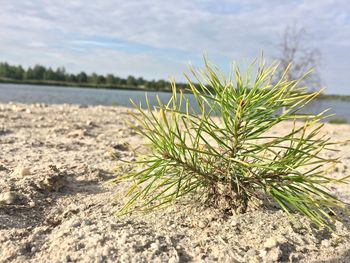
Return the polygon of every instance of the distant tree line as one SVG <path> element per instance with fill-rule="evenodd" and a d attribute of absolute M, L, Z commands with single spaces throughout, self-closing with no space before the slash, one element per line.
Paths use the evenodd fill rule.
<path fill-rule="evenodd" d="M 11 65 L 6 62 L 2 62 L 0 65 L 0 77 L 2 82 L 13 81 L 26 83 L 61 84 L 72 84 L 75 86 L 90 86 L 112 88 L 140 88 L 155 90 L 170 90 L 170 82 L 163 80 L 146 80 L 141 77 L 137 78 L 131 75 L 126 78 L 119 77 L 112 74 L 103 75 L 95 73 L 88 74 L 83 71 L 77 74 L 68 73 L 63 66 L 55 69 L 46 67 L 41 65 L 36 65 L 26 69 L 21 66 Z M 183 89 L 187 88 L 187 84 L 177 83 L 177 87 Z"/>

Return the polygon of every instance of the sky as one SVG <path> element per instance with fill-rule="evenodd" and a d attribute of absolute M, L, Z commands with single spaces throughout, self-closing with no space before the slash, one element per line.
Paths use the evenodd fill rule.
<path fill-rule="evenodd" d="M 350 0 L 271 0 L 267 1 L 255 0 L 238 1 L 234 0 L 178 0 L 174 1 L 154 0 L 72 0 L 68 1 L 56 0 L 0 0 L 0 61 L 6 61 L 12 64 L 20 64 L 26 67 L 38 64 L 55 67 L 64 66 L 68 72 L 76 73 L 83 70 L 89 73 L 96 72 L 102 74 L 112 73 L 123 78 L 128 75 L 141 76 L 147 79 L 167 79 L 172 76 L 179 81 L 184 81 L 183 73 L 188 72 L 189 65 L 199 67 L 203 65 L 203 54 L 227 72 L 231 62 L 235 61 L 239 63 L 248 62 L 260 56 L 262 51 L 267 59 L 272 59 L 278 56 L 278 45 L 287 26 L 296 25 L 305 29 L 309 33 L 306 45 L 320 49 L 322 60 L 319 66 L 320 75 L 326 88 L 326 93 L 350 94 Z"/>

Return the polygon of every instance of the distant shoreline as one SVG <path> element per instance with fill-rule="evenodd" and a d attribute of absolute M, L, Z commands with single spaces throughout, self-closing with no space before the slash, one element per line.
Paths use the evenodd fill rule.
<path fill-rule="evenodd" d="M 317 99 L 324 100 L 334 100 L 345 101 L 350 102 L 350 95 L 345 95 L 329 94 L 322 94 L 318 96 Z"/>
<path fill-rule="evenodd" d="M 102 89 L 113 90 L 122 90 L 141 91 L 145 91 L 171 92 L 170 87 L 166 89 L 146 88 L 137 86 L 119 85 L 94 84 L 69 82 L 55 81 L 30 80 L 17 80 L 4 78 L 0 78 L 0 84 L 10 84 L 29 85 L 52 86 L 66 87 L 79 88 Z M 350 95 L 326 94 L 320 94 L 316 99 L 323 100 L 332 100 L 345 101 L 350 102 Z"/>
<path fill-rule="evenodd" d="M 127 90 L 148 91 L 156 91 L 169 92 L 172 90 L 168 89 L 153 89 L 140 87 L 136 86 L 120 85 L 115 85 L 97 84 L 99 85 L 84 83 L 85 84 L 70 82 L 50 81 L 32 80 L 28 80 L 24 81 L 20 80 L 8 79 L 0 78 L 0 84 L 9 84 L 30 85 L 51 86 L 67 87 L 78 88 L 104 89 L 113 90 Z"/>

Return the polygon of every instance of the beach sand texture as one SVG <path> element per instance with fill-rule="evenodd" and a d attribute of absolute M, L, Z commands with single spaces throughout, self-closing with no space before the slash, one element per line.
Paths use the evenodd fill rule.
<path fill-rule="evenodd" d="M 226 217 L 213 210 L 204 208 L 199 204 L 184 201 L 173 206 L 144 215 L 118 218 L 113 215 L 121 203 L 114 195 L 123 190 L 123 185 L 111 186 L 105 183 L 116 176 L 112 171 L 117 165 L 119 174 L 127 172 L 131 165 L 116 161 L 111 156 L 111 152 L 129 161 L 135 158 L 134 150 L 142 144 L 142 138 L 128 125 L 130 109 L 120 107 L 96 106 L 28 104 L 9 103 L 0 105 L 0 262 L 209 262 L 350 262 L 350 220 L 344 215 L 344 223 L 335 223 L 336 230 L 333 234 L 328 231 L 313 229 L 306 218 L 297 215 L 299 221 L 291 219 L 275 206 L 260 207 L 243 214 Z M 328 159 L 338 154 L 343 161 L 327 174 L 336 178 L 350 174 L 350 142 L 337 146 L 339 153 L 324 153 Z M 335 140 L 350 140 L 350 125 L 325 124 L 324 130 Z M 331 186 L 331 191 L 345 201 L 350 202 L 350 185 Z M 278 134 L 290 128 L 291 123 L 285 123 L 272 132 Z M 147 150 L 141 147 L 137 151 Z"/>

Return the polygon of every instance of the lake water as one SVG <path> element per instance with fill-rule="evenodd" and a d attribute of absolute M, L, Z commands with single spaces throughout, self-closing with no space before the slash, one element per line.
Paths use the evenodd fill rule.
<path fill-rule="evenodd" d="M 137 102 L 144 102 L 145 92 L 143 91 L 129 90 L 110 90 L 102 89 L 82 88 L 33 85 L 4 84 L 0 84 L 0 102 L 11 102 L 9 101 L 27 103 L 49 103 L 61 104 L 63 103 L 89 105 L 117 105 L 131 107 L 130 98 Z M 350 123 L 350 102 L 347 102 L 335 100 L 316 100 L 306 107 L 304 112 L 313 113 L 317 113 L 328 108 L 332 108 L 332 113 L 336 113 L 337 117 L 345 118 Z M 165 102 L 169 99 L 171 93 L 161 92 L 147 92 L 149 98 L 150 104 L 154 105 L 157 104 L 155 96 L 159 95 L 160 99 Z M 190 95 L 189 99 L 194 99 Z"/>

